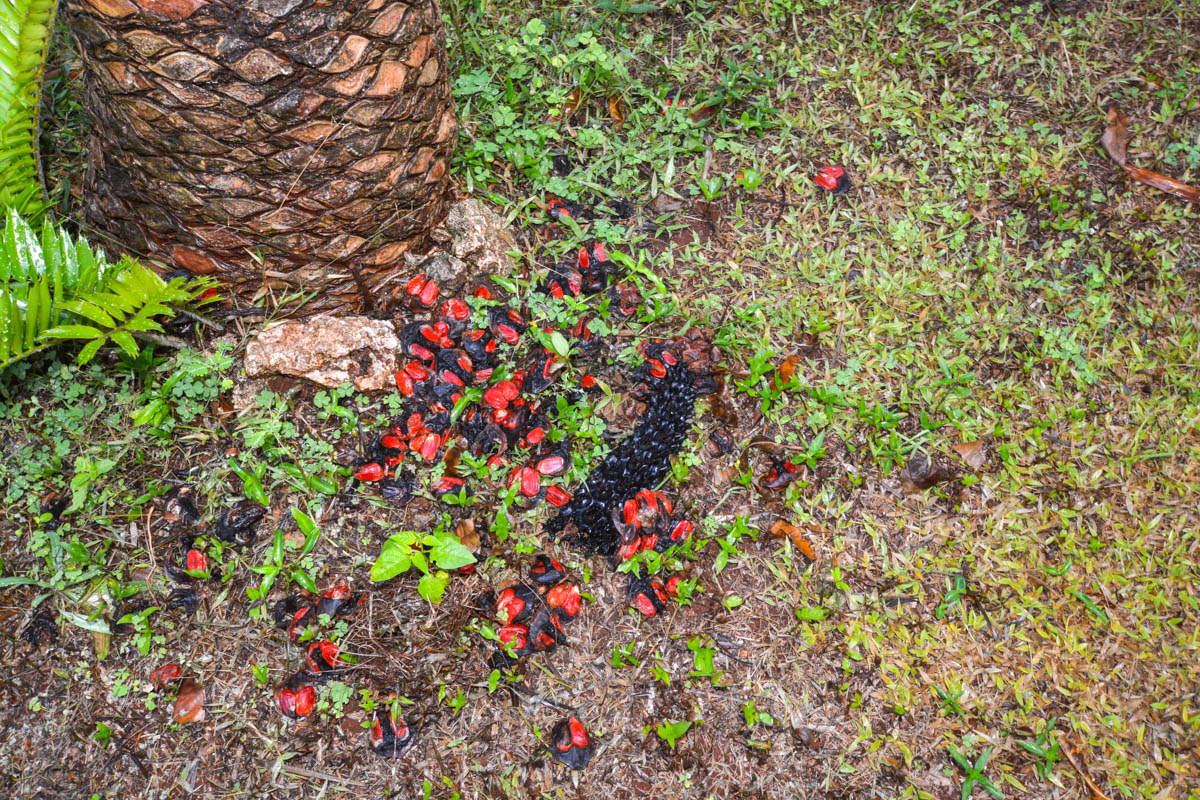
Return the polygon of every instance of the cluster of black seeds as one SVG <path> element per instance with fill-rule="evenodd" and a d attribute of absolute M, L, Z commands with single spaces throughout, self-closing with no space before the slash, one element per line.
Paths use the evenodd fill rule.
<path fill-rule="evenodd" d="M 584 485 L 558 514 L 546 523 L 546 531 L 559 537 L 570 524 L 574 529 L 567 532 L 567 539 L 587 550 L 604 555 L 612 555 L 617 549 L 620 537 L 612 519 L 612 511 L 619 508 L 641 490 L 654 488 L 665 478 L 670 468 L 670 457 L 680 449 L 690 429 L 697 397 L 696 376 L 680 362 L 666 368 L 666 375 L 657 382 L 647 401 L 647 408 L 635 428 L 589 475 Z"/>

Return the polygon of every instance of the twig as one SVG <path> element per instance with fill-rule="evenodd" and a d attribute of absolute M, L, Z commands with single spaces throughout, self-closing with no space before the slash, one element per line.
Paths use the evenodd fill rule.
<path fill-rule="evenodd" d="M 177 313 L 194 321 L 223 333 L 225 331 L 225 327 L 218 323 L 202 315 L 196 313 L 184 308 L 174 308 Z"/>
<path fill-rule="evenodd" d="M 290 766 L 284 768 L 282 772 L 293 777 L 315 779 L 345 785 L 362 787 L 367 785 L 359 781 L 347 778 L 340 777 L 326 773 L 307 769 L 297 766 Z"/>
<path fill-rule="evenodd" d="M 1092 794 L 1094 800 L 1111 800 L 1107 796 L 1092 779 L 1077 760 L 1077 756 L 1073 751 L 1072 745 L 1064 741 L 1062 749 L 1068 760 L 1072 766 L 1078 773 L 1085 783 Z"/>
<path fill-rule="evenodd" d="M 174 349 L 180 350 L 188 347 L 187 342 L 176 337 L 147 331 L 128 331 L 133 337 Z"/>

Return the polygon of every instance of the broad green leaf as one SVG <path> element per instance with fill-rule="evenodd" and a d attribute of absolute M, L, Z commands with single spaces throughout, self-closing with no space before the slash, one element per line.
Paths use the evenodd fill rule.
<path fill-rule="evenodd" d="M 408 570 L 412 566 L 413 540 L 401 534 L 390 536 L 384 543 L 380 553 L 371 569 L 371 580 L 376 582 L 388 580 Z"/>
<path fill-rule="evenodd" d="M 477 562 L 475 555 L 452 534 L 448 533 L 442 533 L 437 536 L 434 544 L 430 551 L 430 557 L 435 564 L 442 569 L 448 570 L 457 569 Z"/>
<path fill-rule="evenodd" d="M 442 598 L 448 581 L 447 573 L 430 573 L 423 576 L 418 585 L 418 594 L 432 604 L 439 604 Z"/>

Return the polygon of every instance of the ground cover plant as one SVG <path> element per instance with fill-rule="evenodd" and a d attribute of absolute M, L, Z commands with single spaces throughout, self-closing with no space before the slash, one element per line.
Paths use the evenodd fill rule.
<path fill-rule="evenodd" d="M 501 469 L 466 451 L 454 468 L 476 492 L 434 498 L 441 465 L 418 470 L 413 500 L 399 507 L 365 474 L 371 446 L 406 408 L 405 387 L 377 396 L 240 375 L 237 359 L 253 317 L 221 317 L 222 329 L 173 322 L 189 350 L 103 348 L 84 366 L 70 349 L 29 356 L 3 374 L 3 476 L 4 786 L 7 796 L 258 796 L 303 791 L 331 796 L 524 797 L 1200 798 L 1197 639 L 1197 279 L 1200 269 L 1196 206 L 1132 182 L 1099 145 L 1112 101 L 1132 120 L 1131 161 L 1195 185 L 1200 179 L 1197 25 L 1182 3 L 859 4 L 785 1 L 528 3 L 463 0 L 446 4 L 461 139 L 455 168 L 464 190 L 491 201 L 513 222 L 521 268 L 494 289 L 561 335 L 590 310 L 542 291 L 550 270 L 600 241 L 640 303 L 628 318 L 596 309 L 599 351 L 586 357 L 573 335 L 538 343 L 565 356 L 563 382 L 594 374 L 601 390 L 552 404 L 551 442 L 573 442 L 569 470 L 523 492 L 516 459 Z M 686 547 L 662 559 L 654 547 L 611 568 L 606 558 L 552 537 L 550 485 L 573 496 L 644 415 L 631 375 L 646 361 L 641 343 L 683 334 L 705 327 L 720 354 L 718 392 L 702 397 L 659 491 L 695 528 Z M 561 646 L 503 664 L 502 624 L 485 594 L 537 581 L 529 566 L 540 553 L 560 564 L 582 605 Z M 52 55 L 52 111 L 66 121 L 45 132 L 48 173 L 73 175 L 69 47 Z M 652 618 L 630 605 L 628 572 L 679 579 Z M 337 669 L 310 692 L 288 681 L 313 657 Z M 842 166 L 851 188 L 836 196 L 815 181 L 825 165 Z M 591 760 L 573 771 L 553 751 L 568 742 Z M 296 597 L 290 624 L 276 628 L 275 603 Z"/>

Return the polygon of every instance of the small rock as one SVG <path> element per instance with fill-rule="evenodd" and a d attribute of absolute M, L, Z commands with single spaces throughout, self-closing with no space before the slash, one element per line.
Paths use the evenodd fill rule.
<path fill-rule="evenodd" d="M 247 376 L 254 377 L 275 374 L 289 375 L 305 379 L 326 387 L 335 387 L 346 381 L 351 381 L 359 391 L 378 391 L 390 386 L 395 372 L 399 368 L 398 357 L 401 345 L 393 327 L 389 322 L 361 317 L 325 317 L 301 321 L 287 321 L 270 326 L 254 337 L 246 346 L 245 365 Z"/>
<path fill-rule="evenodd" d="M 437 283 L 443 296 L 455 295 L 459 293 L 468 277 L 470 269 L 466 263 L 453 255 L 443 252 L 438 252 L 429 258 L 420 265 L 420 270 L 424 272 L 429 279 Z"/>
<path fill-rule="evenodd" d="M 516 249 L 516 243 L 501 218 L 477 200 L 469 199 L 455 204 L 449 211 L 445 224 L 452 237 L 451 248 L 454 256 L 466 262 L 477 272 L 487 274 L 509 274 L 515 266 L 507 251 Z"/>

